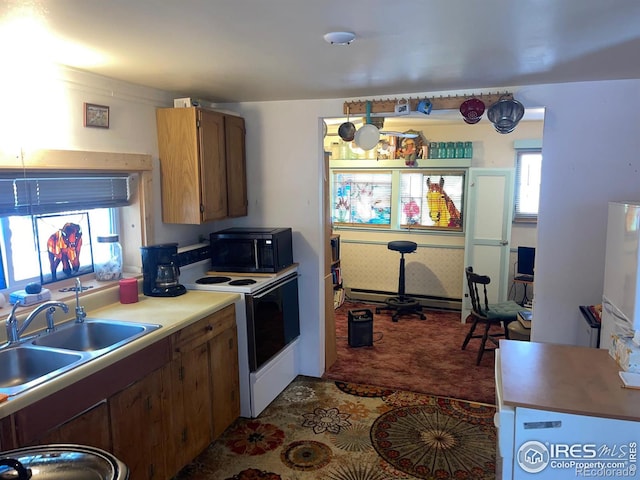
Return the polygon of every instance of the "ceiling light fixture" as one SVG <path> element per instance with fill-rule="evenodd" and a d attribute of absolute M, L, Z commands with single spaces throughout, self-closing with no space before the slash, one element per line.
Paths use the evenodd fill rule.
<path fill-rule="evenodd" d="M 355 33 L 349 32 L 329 32 L 324 35 L 325 41 L 333 45 L 347 45 L 351 44 L 356 37 Z"/>

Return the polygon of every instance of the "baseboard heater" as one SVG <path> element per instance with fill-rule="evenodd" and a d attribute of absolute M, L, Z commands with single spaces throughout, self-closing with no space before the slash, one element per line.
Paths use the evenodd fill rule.
<path fill-rule="evenodd" d="M 419 301 L 422 306 L 426 308 L 432 309 L 452 311 L 462 311 L 462 299 L 423 295 L 407 293 L 407 295 Z M 397 292 L 388 292 L 371 290 L 345 287 L 345 292 L 348 299 L 359 301 L 369 301 L 379 303 L 384 303 L 385 299 L 390 297 L 397 296 Z"/>

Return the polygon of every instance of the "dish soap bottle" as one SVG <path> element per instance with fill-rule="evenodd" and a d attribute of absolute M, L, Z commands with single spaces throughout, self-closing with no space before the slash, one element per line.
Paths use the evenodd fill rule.
<path fill-rule="evenodd" d="M 122 276 L 122 248 L 119 242 L 119 237 L 116 233 L 103 236 L 98 236 L 94 256 L 94 269 L 97 281 L 104 281 L 119 280 Z"/>

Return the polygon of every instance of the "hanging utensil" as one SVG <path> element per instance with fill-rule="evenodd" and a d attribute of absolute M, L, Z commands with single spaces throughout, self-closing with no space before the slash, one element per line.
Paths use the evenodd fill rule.
<path fill-rule="evenodd" d="M 338 130 L 338 133 L 342 140 L 346 142 L 350 142 L 354 140 L 354 137 L 356 132 L 356 128 L 354 124 L 349 121 L 349 116 L 350 110 L 348 105 L 347 108 L 347 121 L 341 124 Z"/>
<path fill-rule="evenodd" d="M 366 101 L 366 124 L 361 127 L 355 134 L 355 138 L 354 139 L 357 146 L 365 151 L 370 150 L 376 147 L 379 141 L 380 137 L 379 129 L 371 123 L 371 101 Z"/>

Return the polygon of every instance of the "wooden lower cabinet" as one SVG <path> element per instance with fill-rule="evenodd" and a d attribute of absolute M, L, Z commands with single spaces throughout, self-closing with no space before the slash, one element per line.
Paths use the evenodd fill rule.
<path fill-rule="evenodd" d="M 180 354 L 163 369 L 163 399 L 167 414 L 165 418 L 165 432 L 167 456 L 166 461 L 169 475 L 176 473 L 185 465 L 191 461 L 211 443 L 211 414 L 210 410 L 211 398 L 209 385 L 210 379 L 208 357 L 208 346 L 206 342 L 191 350 Z"/>
<path fill-rule="evenodd" d="M 164 456 L 166 449 L 164 442 L 164 430 L 163 425 L 165 413 L 162 407 L 161 395 L 162 389 L 162 369 L 159 369 L 108 399 L 113 445 L 113 454 L 125 463 L 130 470 L 130 478 L 139 480 L 148 479 L 164 479 L 169 478 L 166 472 Z"/>
<path fill-rule="evenodd" d="M 226 429 L 240 415 L 237 332 L 233 305 L 204 318 L 175 334 L 172 338 L 174 360 L 164 368 L 164 391 L 163 396 L 166 411 L 167 467 L 169 476 L 173 475 L 198 455 Z"/>
<path fill-rule="evenodd" d="M 240 415 L 239 375 L 238 362 L 231 362 L 230 359 L 238 359 L 238 350 L 237 331 L 234 317 L 233 325 L 209 341 L 210 365 L 212 388 L 212 399 L 211 403 L 213 422 L 213 439 L 217 439 Z"/>
<path fill-rule="evenodd" d="M 162 340 L 86 378 L 7 417 L 0 419 L 0 446 L 5 450 L 36 444 L 55 443 L 71 443 L 91 445 L 111 452 L 129 467 L 131 480 L 168 480 L 205 449 L 240 415 L 239 399 L 238 352 L 234 304 L 206 317 Z"/>
<path fill-rule="evenodd" d="M 112 451 L 111 433 L 109 422 L 109 414 L 107 401 L 103 400 L 85 412 L 75 417 L 39 439 L 32 444 L 37 445 L 59 443 L 89 445 L 107 451 Z"/>

